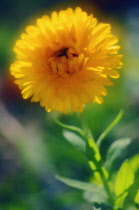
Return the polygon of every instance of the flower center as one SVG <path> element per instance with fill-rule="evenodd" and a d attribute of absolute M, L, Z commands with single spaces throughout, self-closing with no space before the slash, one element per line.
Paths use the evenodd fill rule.
<path fill-rule="evenodd" d="M 68 48 L 64 48 L 62 49 L 58 52 L 57 58 L 58 57 L 66 56 L 64 57 L 68 58 L 67 52 L 68 50 Z"/>
<path fill-rule="evenodd" d="M 72 48 L 64 47 L 60 49 L 58 49 L 60 50 L 52 54 L 51 59 L 50 57 L 48 64 L 49 62 L 51 73 L 54 73 L 58 75 L 59 76 L 63 77 L 67 76 L 72 75 L 79 70 L 78 58 L 78 54 L 76 50 Z"/>
<path fill-rule="evenodd" d="M 64 56 L 68 59 L 69 58 L 73 57 L 77 57 L 78 56 L 77 53 L 72 50 L 72 53 L 70 48 L 63 48 L 61 49 L 53 55 L 56 56 L 58 58 Z"/>

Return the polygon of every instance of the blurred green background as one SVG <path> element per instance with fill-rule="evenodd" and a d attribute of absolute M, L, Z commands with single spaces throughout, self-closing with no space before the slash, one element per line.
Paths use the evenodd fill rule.
<path fill-rule="evenodd" d="M 112 26 L 112 32 L 119 37 L 119 43 L 121 46 L 121 53 L 125 55 L 123 59 L 124 65 L 120 72 L 121 76 L 120 79 L 114 81 L 115 85 L 108 90 L 109 94 L 104 99 L 104 105 L 92 104 L 87 104 L 84 115 L 92 132 L 96 140 L 102 132 L 111 122 L 122 108 L 124 111 L 124 116 L 118 125 L 113 129 L 105 140 L 102 146 L 102 153 L 105 160 L 106 150 L 113 140 L 124 137 L 132 139 L 132 143 L 126 152 L 123 152 L 114 166 L 115 169 L 119 167 L 121 163 L 125 158 L 129 158 L 134 154 L 139 153 L 139 54 L 139 3 L 134 0 L 114 0 L 53 0 L 49 1 L 31 0 L 1 0 L 0 7 L 0 103 L 0 210 L 87 210 L 92 209 L 91 204 L 86 203 L 82 197 L 82 192 L 68 187 L 61 183 L 55 179 L 55 174 L 59 174 L 66 177 L 87 181 L 91 179 L 92 174 L 85 158 L 65 140 L 62 134 L 62 129 L 54 122 L 53 115 L 65 123 L 80 126 L 80 120 L 76 114 L 63 115 L 58 113 L 46 113 L 44 109 L 37 103 L 30 103 L 30 100 L 23 100 L 17 87 L 14 85 L 13 80 L 9 73 L 9 66 L 15 59 L 12 48 L 16 40 L 27 24 L 34 24 L 36 18 L 55 10 L 57 11 L 70 7 L 74 8 L 78 5 L 89 14 L 92 13 L 98 18 L 99 22 L 110 23 Z"/>

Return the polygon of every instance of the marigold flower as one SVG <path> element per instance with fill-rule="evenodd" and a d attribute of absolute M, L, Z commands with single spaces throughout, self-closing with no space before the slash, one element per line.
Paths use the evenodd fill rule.
<path fill-rule="evenodd" d="M 17 60 L 10 67 L 11 74 L 16 78 L 15 82 L 22 91 L 23 98 L 26 99 L 30 97 L 32 102 L 40 102 L 40 105 L 44 107 L 48 111 L 54 110 L 66 113 L 70 111 L 74 112 L 78 111 L 82 112 L 85 104 L 92 102 L 102 103 L 103 101 L 102 96 L 108 95 L 105 86 L 112 86 L 113 84 L 109 78 L 119 78 L 119 73 L 114 69 L 118 69 L 122 66 L 121 59 L 122 55 L 118 55 L 119 46 L 115 45 L 119 39 L 111 34 L 111 27 L 109 24 L 97 23 L 97 19 L 83 11 L 79 7 L 74 10 L 70 8 L 63 10 L 58 13 L 54 11 L 51 15 L 51 18 L 44 16 L 36 21 L 36 26 L 31 25 L 26 28 L 26 33 L 21 34 L 21 39 L 17 41 L 14 47 L 14 50 L 17 56 Z"/>

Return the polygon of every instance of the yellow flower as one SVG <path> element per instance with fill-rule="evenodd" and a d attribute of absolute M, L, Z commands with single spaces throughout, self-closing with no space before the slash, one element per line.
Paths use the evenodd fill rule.
<path fill-rule="evenodd" d="M 118 78 L 119 74 L 115 69 L 121 68 L 122 63 L 120 62 L 122 55 L 118 55 L 119 46 L 115 45 L 119 39 L 111 34 L 111 27 L 109 24 L 97 23 L 97 19 L 83 11 L 79 7 L 74 10 L 70 8 L 60 11 L 59 13 L 53 12 L 50 19 L 48 16 L 44 16 L 36 21 L 36 25 L 26 27 L 26 33 L 21 34 L 21 39 L 17 41 L 14 47 L 14 50 L 17 56 L 17 60 L 10 67 L 11 74 L 16 78 L 16 83 L 22 91 L 23 98 L 26 99 L 30 97 L 32 102 L 40 102 L 40 105 L 44 107 L 48 111 L 54 110 L 66 113 L 70 111 L 74 112 L 78 111 L 82 112 L 85 104 L 92 102 L 103 103 L 102 96 L 108 95 L 105 86 L 113 85 L 109 78 Z"/>

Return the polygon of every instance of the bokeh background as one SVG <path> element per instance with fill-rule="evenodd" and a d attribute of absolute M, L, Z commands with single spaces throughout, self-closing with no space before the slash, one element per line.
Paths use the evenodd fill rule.
<path fill-rule="evenodd" d="M 9 66 L 15 59 L 12 48 L 16 40 L 24 29 L 26 25 L 35 23 L 35 19 L 45 14 L 49 14 L 54 10 L 58 11 L 70 7 L 74 8 L 78 5 L 89 14 L 92 13 L 97 17 L 100 22 L 111 23 L 112 27 L 112 32 L 119 37 L 119 43 L 121 46 L 121 53 L 125 55 L 123 59 L 124 65 L 120 71 L 121 77 L 115 82 L 115 86 L 109 88 L 109 94 L 104 99 L 105 101 L 103 105 L 93 104 L 87 104 L 84 114 L 90 128 L 93 132 L 94 137 L 97 139 L 102 132 L 110 123 L 122 108 L 124 111 L 124 116 L 118 125 L 113 129 L 105 140 L 102 146 L 102 152 L 104 160 L 108 146 L 116 139 L 121 138 L 131 138 L 132 142 L 129 148 L 121 154 L 114 167 L 116 169 L 125 158 L 129 158 L 134 154 L 139 153 L 139 5 L 138 1 L 132 0 L 60 0 L 1 0 L 0 5 L 0 210 L 87 210 L 92 209 L 91 204 L 86 203 L 82 196 L 82 192 L 66 186 L 55 179 L 55 174 L 59 174 L 66 177 L 78 179 L 84 181 L 91 180 L 92 173 L 89 168 L 86 159 L 64 139 L 61 128 L 54 122 L 53 113 L 46 113 L 44 109 L 37 103 L 30 103 L 30 100 L 23 100 L 19 91 L 9 73 Z M 80 121 L 76 114 L 62 115 L 55 112 L 55 116 L 65 123 L 80 126 Z"/>

